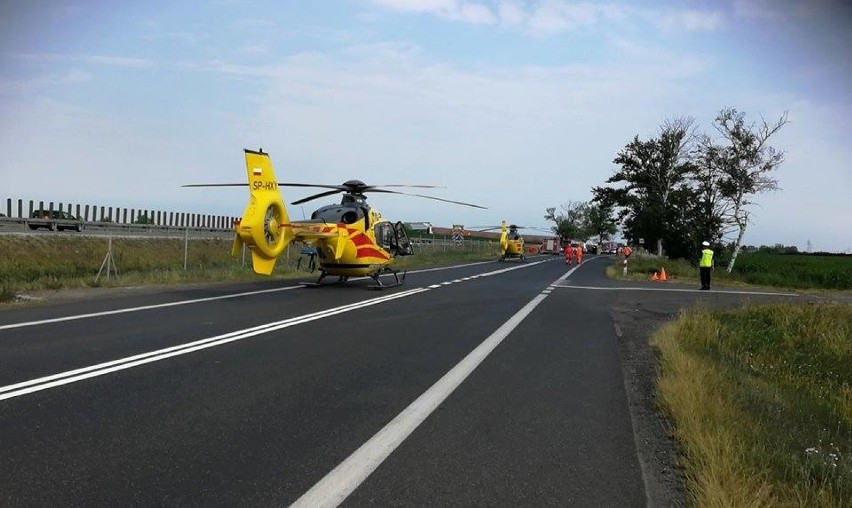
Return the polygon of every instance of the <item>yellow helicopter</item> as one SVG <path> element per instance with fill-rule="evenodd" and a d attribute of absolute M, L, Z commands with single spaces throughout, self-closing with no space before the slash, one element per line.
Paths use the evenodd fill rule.
<path fill-rule="evenodd" d="M 401 222 L 392 223 L 367 204 L 365 192 L 401 194 L 484 209 L 482 206 L 425 195 L 388 190 L 380 187 L 406 187 L 435 188 L 429 185 L 395 185 L 373 186 L 358 180 L 350 180 L 340 185 L 328 185 L 278 182 L 267 152 L 244 149 L 248 184 L 191 184 L 183 187 L 216 187 L 249 186 L 250 199 L 242 218 L 235 222 L 235 237 L 231 254 L 236 257 L 246 245 L 251 252 L 253 268 L 256 273 L 270 275 L 277 259 L 292 241 L 300 241 L 315 248 L 320 274 L 316 282 L 303 284 L 309 286 L 318 286 L 326 276 L 338 276 L 338 282 L 345 282 L 351 277 L 369 276 L 375 283 L 374 288 L 392 287 L 402 284 L 406 273 L 393 268 L 394 257 L 412 255 L 413 249 Z M 309 220 L 291 221 L 279 190 L 280 186 L 325 188 L 329 190 L 291 202 L 295 205 L 343 192 L 341 204 L 324 206 L 314 211 Z M 379 276 L 388 273 L 394 275 L 395 284 L 383 284 Z"/>
<path fill-rule="evenodd" d="M 497 260 L 501 262 L 507 259 L 518 259 L 523 263 L 526 259 L 524 249 L 524 239 L 520 234 L 518 230 L 522 228 L 514 224 L 509 224 L 505 221 L 502 221 L 500 226 L 487 227 L 479 230 L 483 232 L 498 229 L 501 231 L 500 240 L 500 258 Z"/>
<path fill-rule="evenodd" d="M 520 226 L 502 221 L 500 226 L 492 226 L 478 231 L 489 231 L 497 229 L 501 230 L 500 241 L 500 256 L 498 261 L 504 261 L 508 259 L 517 259 L 522 262 L 526 261 L 525 250 L 525 240 L 518 230 L 532 230 L 545 233 L 552 234 L 552 230 L 538 227 Z"/>

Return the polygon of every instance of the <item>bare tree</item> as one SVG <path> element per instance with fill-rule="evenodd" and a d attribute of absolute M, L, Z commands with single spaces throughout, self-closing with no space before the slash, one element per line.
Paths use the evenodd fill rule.
<path fill-rule="evenodd" d="M 561 210 L 557 215 L 556 208 L 547 208 L 545 218 L 546 220 L 554 221 L 553 231 L 561 238 L 566 239 L 585 239 L 587 232 L 585 229 L 585 219 L 589 206 L 587 202 L 569 201 L 560 206 Z"/>
<path fill-rule="evenodd" d="M 767 144 L 769 138 L 780 130 L 788 121 L 786 111 L 776 122 L 769 124 L 762 118 L 760 123 L 745 124 L 745 115 L 732 107 L 721 110 L 715 121 L 715 128 L 728 143 L 718 155 L 721 169 L 724 174 L 720 188 L 723 195 L 730 202 L 729 220 L 738 232 L 732 256 L 727 269 L 728 273 L 732 271 L 741 247 L 743 238 L 750 219 L 750 213 L 747 207 L 753 203 L 752 196 L 764 192 L 778 190 L 778 181 L 771 175 L 785 159 L 785 152 L 777 150 Z"/>

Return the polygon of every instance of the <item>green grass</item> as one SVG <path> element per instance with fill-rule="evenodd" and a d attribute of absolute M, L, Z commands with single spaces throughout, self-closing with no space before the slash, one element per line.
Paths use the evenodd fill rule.
<path fill-rule="evenodd" d="M 150 239 L 128 238 L 112 239 L 112 252 L 118 278 L 112 273 L 107 277 L 106 268 L 102 268 L 108 249 L 108 240 L 99 238 L 38 235 L 23 237 L 0 236 L 0 302 L 12 300 L 18 292 L 51 289 L 138 285 L 235 280 L 255 280 L 268 277 L 252 272 L 250 255 L 230 257 L 231 239 L 193 239 L 188 242 L 186 252 L 186 270 L 184 266 L 185 244 L 184 239 Z M 481 245 L 476 248 L 451 248 L 444 252 L 418 252 L 413 256 L 397 258 L 395 266 L 405 269 L 464 261 L 495 259 L 498 252 L 485 249 Z M 305 277 L 308 273 L 304 265 L 298 271 L 299 246 L 291 246 L 278 260 L 272 276 L 279 278 Z"/>
<path fill-rule="evenodd" d="M 787 255 L 756 253 L 739 255 L 733 271 L 740 280 L 752 284 L 779 286 L 785 286 L 793 288 L 822 288 L 843 290 L 852 289 L 852 256 Z"/>
<path fill-rule="evenodd" d="M 676 435 L 682 444 L 689 487 L 698 506 L 850 506 L 852 502 L 852 304 L 777 304 L 722 311 L 695 309 L 684 312 L 678 320 L 661 330 L 651 342 L 660 349 L 661 367 L 659 386 L 661 402 L 675 423 Z"/>
<path fill-rule="evenodd" d="M 852 289 L 852 256 L 787 255 L 756 253 L 743 253 L 738 258 L 732 273 L 728 274 L 724 266 L 718 266 L 712 273 L 712 285 L 732 285 L 736 286 L 749 285 L 768 286 L 795 289 L 817 289 L 848 290 Z M 698 266 L 684 260 L 672 260 L 634 254 L 629 261 L 627 280 L 648 280 L 652 274 L 664 268 L 669 278 L 677 281 L 699 285 Z M 611 278 L 622 278 L 622 258 L 615 258 L 613 266 L 608 268 L 608 273 Z"/>

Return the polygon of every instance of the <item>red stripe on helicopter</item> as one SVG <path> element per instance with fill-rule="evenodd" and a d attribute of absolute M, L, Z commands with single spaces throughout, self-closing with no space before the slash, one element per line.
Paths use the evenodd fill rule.
<path fill-rule="evenodd" d="M 350 238 L 357 247 L 361 247 L 367 245 L 376 245 L 367 235 L 363 234 L 358 234 Z"/>
<path fill-rule="evenodd" d="M 360 259 L 360 257 L 371 257 L 383 259 L 387 260 L 389 257 L 388 255 L 376 249 L 368 247 L 363 247 L 358 249 L 357 250 L 357 255 Z"/>

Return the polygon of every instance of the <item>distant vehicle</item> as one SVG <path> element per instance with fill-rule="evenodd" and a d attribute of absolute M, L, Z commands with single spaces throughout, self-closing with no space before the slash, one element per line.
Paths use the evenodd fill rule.
<path fill-rule="evenodd" d="M 83 230 L 82 222 L 79 218 L 67 212 L 56 210 L 34 210 L 28 223 L 29 228 L 33 230 L 43 228 L 53 231 L 70 229 L 79 232 Z"/>
<path fill-rule="evenodd" d="M 615 242 L 605 242 L 601 244 L 601 253 L 606 254 L 610 254 L 615 255 L 618 251 L 618 244 Z"/>
<path fill-rule="evenodd" d="M 551 254 L 556 255 L 560 254 L 561 249 L 560 242 L 558 238 L 546 238 L 544 241 L 540 250 L 540 253 L 545 254 Z"/>

